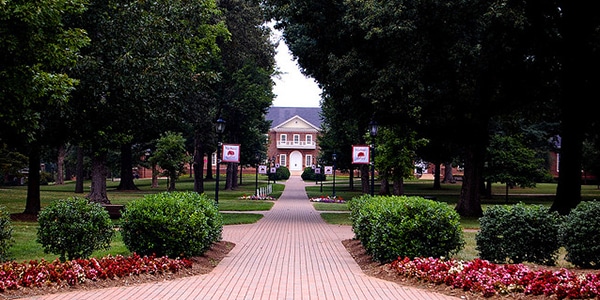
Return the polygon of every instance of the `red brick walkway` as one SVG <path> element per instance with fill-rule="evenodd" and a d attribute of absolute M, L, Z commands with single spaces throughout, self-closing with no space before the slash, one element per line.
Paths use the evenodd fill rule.
<path fill-rule="evenodd" d="M 367 276 L 362 272 L 340 241 L 354 237 L 350 226 L 329 225 L 323 221 L 307 199 L 303 181 L 298 176 L 294 176 L 287 181 L 283 195 L 258 223 L 250 225 L 229 225 L 224 227 L 223 239 L 237 244 L 223 261 L 209 274 L 150 284 L 47 295 L 28 299 L 58 299 L 62 300 L 79 299 L 120 299 L 229 299 L 347 299 L 352 300 L 375 299 L 459 299 L 453 297 L 401 285 Z"/>

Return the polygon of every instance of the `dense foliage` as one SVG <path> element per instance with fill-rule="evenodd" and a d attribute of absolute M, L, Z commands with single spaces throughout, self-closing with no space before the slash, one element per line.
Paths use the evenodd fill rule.
<path fill-rule="evenodd" d="M 0 207 L 0 262 L 6 261 L 10 259 L 8 255 L 10 247 L 14 244 L 13 233 L 13 227 L 11 223 L 10 216 L 9 212 L 7 211 L 5 207 Z"/>
<path fill-rule="evenodd" d="M 581 203 L 565 217 L 565 220 L 559 231 L 561 244 L 564 246 L 567 252 L 565 259 L 570 262 L 579 267 L 586 268 L 593 268 L 600 269 L 600 210 L 600 202 L 596 201 L 586 201 Z"/>
<path fill-rule="evenodd" d="M 352 199 L 349 205 L 353 229 L 356 236 L 361 242 L 367 252 L 372 255 L 373 259 L 382 263 L 390 262 L 400 257 L 437 257 L 448 256 L 461 250 L 464 244 L 459 215 L 444 203 L 428 200 L 421 197 L 394 196 L 390 197 L 374 197 L 364 196 L 357 199 Z"/>
<path fill-rule="evenodd" d="M 477 249 L 481 258 L 497 263 L 516 263 L 529 262 L 547 265 L 555 265 L 560 245 L 558 237 L 561 220 L 557 212 L 548 212 L 548 208 L 542 205 L 528 205 L 520 203 L 515 205 L 499 205 L 490 207 L 484 212 L 484 216 L 480 220 L 480 230 L 476 236 Z"/>
<path fill-rule="evenodd" d="M 301 176 L 301 178 L 305 181 L 325 181 L 326 179 L 326 175 L 322 172 L 317 174 L 313 168 L 311 167 L 305 167 Z"/>
<path fill-rule="evenodd" d="M 288 168 L 284 166 L 281 166 L 277 168 L 275 173 L 269 173 L 268 175 L 270 180 L 276 180 L 274 181 L 281 180 L 288 180 L 291 175 L 291 174 Z"/>
<path fill-rule="evenodd" d="M 194 192 L 165 192 L 157 194 L 145 195 L 143 199 L 135 200 L 127 204 L 121 218 L 122 222 L 121 227 L 123 242 L 130 251 L 146 255 L 154 255 L 174 257 L 189 257 L 201 255 L 212 246 L 214 242 L 220 241 L 223 227 L 223 218 L 213 200 Z"/>
<path fill-rule="evenodd" d="M 63 200 L 58 200 L 54 201 L 42 210 L 39 214 L 38 218 L 39 226 L 37 234 L 37 240 L 43 247 L 45 253 L 50 253 L 59 254 L 61 261 L 65 261 L 66 259 L 87 258 L 96 250 L 101 250 L 110 249 L 110 244 L 115 234 L 112 222 L 108 213 L 100 204 L 89 202 L 86 198 L 73 197 Z"/>

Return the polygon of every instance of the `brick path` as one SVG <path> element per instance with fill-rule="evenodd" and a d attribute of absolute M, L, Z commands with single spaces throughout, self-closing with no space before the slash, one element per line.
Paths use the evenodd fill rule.
<path fill-rule="evenodd" d="M 351 300 L 374 299 L 459 299 L 453 297 L 405 286 L 364 275 L 364 274 L 340 241 L 354 237 L 350 226 L 329 225 L 323 221 L 308 199 L 304 189 L 305 185 L 299 176 L 292 176 L 286 183 L 284 192 L 270 211 L 264 213 L 264 217 L 255 224 L 247 225 L 228 225 L 224 227 L 223 239 L 237 244 L 210 274 L 126 287 L 109 288 L 87 291 L 80 291 L 33 297 L 27 299 L 58 299 L 62 300 L 89 299 L 145 299 L 277 299 L 346 299 Z"/>

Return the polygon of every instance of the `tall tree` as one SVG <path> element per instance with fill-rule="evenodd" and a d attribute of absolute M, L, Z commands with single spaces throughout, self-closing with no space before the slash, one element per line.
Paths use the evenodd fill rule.
<path fill-rule="evenodd" d="M 561 143 L 559 167 L 560 171 L 555 200 L 552 205 L 551 210 L 556 211 L 563 215 L 567 214 L 581 202 L 581 186 L 582 150 L 586 130 L 591 128 L 591 121 L 596 119 L 595 114 L 589 107 L 589 97 L 594 94 L 596 88 L 600 82 L 600 76 L 596 71 L 600 66 L 600 58 L 598 47 L 599 42 L 598 29 L 600 25 L 600 16 L 594 13 L 598 8 L 600 4 L 595 2 L 576 2 L 558 0 L 556 9 L 560 11 L 560 20 L 557 29 L 562 38 L 557 46 L 561 66 L 559 78 L 562 90 L 560 95 L 561 127 Z"/>
<path fill-rule="evenodd" d="M 207 87 L 209 82 L 218 78 L 211 65 L 219 50 L 216 43 L 217 38 L 227 34 L 224 24 L 215 19 L 220 13 L 214 0 L 192 2 L 180 1 L 130 2 L 92 1 L 89 11 L 79 21 L 90 33 L 92 44 L 84 51 L 85 59 L 75 71 L 82 81 L 82 85 L 77 94 L 82 104 L 76 108 L 78 118 L 74 121 L 85 125 L 80 127 L 82 142 L 92 146 L 93 154 L 92 188 L 88 197 L 95 202 L 107 202 L 104 182 L 106 174 L 103 167 L 107 151 L 125 145 L 123 168 L 131 171 L 129 150 L 131 144 L 149 140 L 163 130 L 176 128 L 180 124 L 185 124 L 188 116 L 196 117 L 188 101 Z"/>
<path fill-rule="evenodd" d="M 0 126 L 5 129 L 0 134 L 0 139 L 4 139 L 8 136 L 17 137 L 10 140 L 13 145 L 28 145 L 29 164 L 30 168 L 26 206 L 24 213 L 37 214 L 41 208 L 39 191 L 40 151 L 42 144 L 43 122 L 48 111 L 62 111 L 77 81 L 64 72 L 64 68 L 71 66 L 79 59 L 78 50 L 89 42 L 84 30 L 66 25 L 65 20 L 71 16 L 80 14 L 85 11 L 85 1 L 42 1 L 30 2 L 9 1 L 3 3 L 0 12 L 0 88 Z"/>
<path fill-rule="evenodd" d="M 221 69 L 221 80 L 215 86 L 215 91 L 219 99 L 220 116 L 227 121 L 226 133 L 223 138 L 226 143 L 241 144 L 241 164 L 248 164 L 254 162 L 254 152 L 259 151 L 264 151 L 264 135 L 268 131 L 269 125 L 265 119 L 267 109 L 271 106 L 274 96 L 272 90 L 274 84 L 271 77 L 274 73 L 275 63 L 275 46 L 271 40 L 270 29 L 266 24 L 265 14 L 259 0 L 229 0 L 218 2 L 224 13 L 227 27 L 231 34 L 231 40 L 219 44 L 222 50 Z M 234 189 L 237 185 L 237 164 L 230 163 L 227 169 L 226 189 Z"/>

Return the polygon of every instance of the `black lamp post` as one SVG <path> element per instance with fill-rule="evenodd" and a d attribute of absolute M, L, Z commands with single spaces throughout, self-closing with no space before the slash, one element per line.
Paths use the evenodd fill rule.
<path fill-rule="evenodd" d="M 257 150 L 255 153 L 256 166 L 255 187 L 255 191 L 257 197 L 258 195 L 258 171 L 260 158 L 260 154 Z"/>
<path fill-rule="evenodd" d="M 333 188 L 332 197 L 335 197 L 336 195 L 335 183 L 336 183 L 335 177 L 336 175 L 336 163 L 337 155 L 335 152 L 332 154 L 333 166 Z"/>
<path fill-rule="evenodd" d="M 376 121 L 372 120 L 369 124 L 369 129 L 370 135 L 372 139 L 371 150 L 372 157 L 371 168 L 371 196 L 374 196 L 375 168 L 375 139 L 377 135 L 378 127 L 378 125 Z"/>
<path fill-rule="evenodd" d="M 217 154 L 216 163 L 216 174 L 215 197 L 215 201 L 217 205 L 218 203 L 219 188 L 220 170 L 221 156 L 222 140 L 221 142 L 222 136 L 223 131 L 224 133 L 225 127 L 225 123 L 226 123 L 220 116 L 219 118 L 215 124 L 215 128 L 216 132 L 218 135 Z"/>

